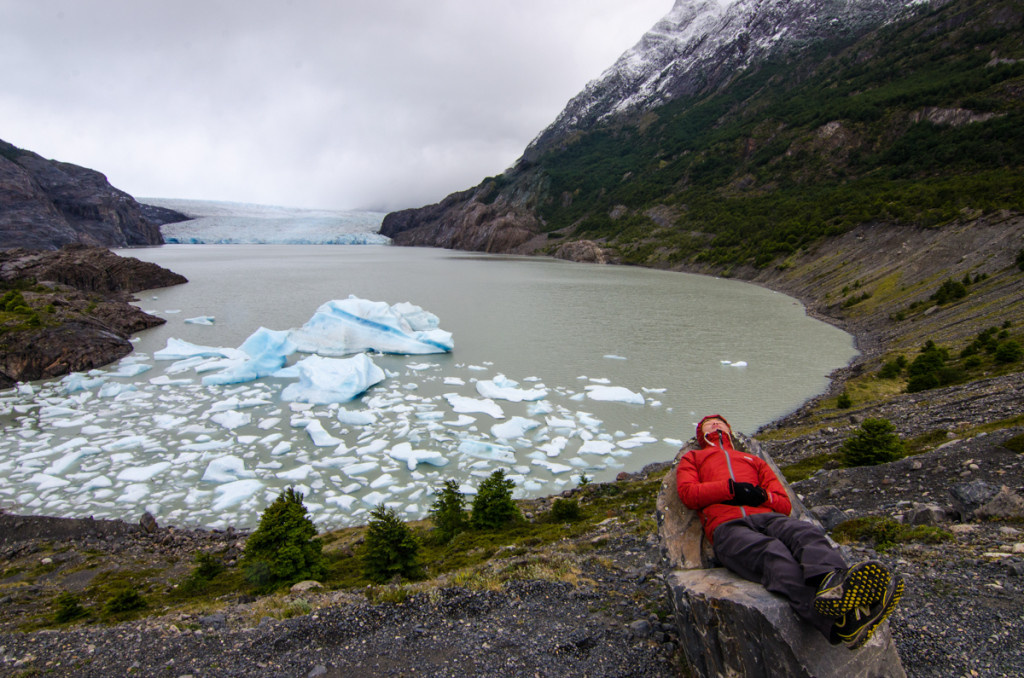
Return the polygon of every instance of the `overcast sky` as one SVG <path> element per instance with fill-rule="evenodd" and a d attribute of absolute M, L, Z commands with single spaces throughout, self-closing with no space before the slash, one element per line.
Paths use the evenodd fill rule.
<path fill-rule="evenodd" d="M 113 185 L 137 197 L 194 198 L 304 207 L 394 209 L 431 203 L 509 168 L 536 134 L 553 121 L 567 102 L 672 9 L 673 0 L 0 0 L 0 139 L 47 157 L 103 171 Z"/>

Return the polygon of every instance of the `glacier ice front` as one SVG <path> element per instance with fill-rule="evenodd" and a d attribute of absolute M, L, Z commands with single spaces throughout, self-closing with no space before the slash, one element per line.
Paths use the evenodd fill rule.
<path fill-rule="evenodd" d="M 438 329 L 438 317 L 410 303 L 389 305 L 385 302 L 373 302 L 353 296 L 343 300 L 332 300 L 320 306 L 311 319 L 300 328 L 291 331 L 290 338 L 300 351 L 328 356 L 341 356 L 368 351 L 396 354 L 428 354 L 449 352 L 454 348 L 451 333 Z"/>

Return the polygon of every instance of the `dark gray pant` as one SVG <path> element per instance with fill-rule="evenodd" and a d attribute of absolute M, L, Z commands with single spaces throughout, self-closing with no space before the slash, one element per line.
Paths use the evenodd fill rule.
<path fill-rule="evenodd" d="M 746 579 L 760 583 L 770 592 L 784 596 L 797 615 L 829 637 L 834 620 L 819 614 L 813 609 L 813 600 L 818 588 L 807 584 L 807 580 L 847 566 L 841 555 L 830 543 L 822 530 L 813 524 L 776 513 L 762 513 L 724 523 L 717 528 L 713 535 L 714 551 L 717 559 L 726 567 Z"/>

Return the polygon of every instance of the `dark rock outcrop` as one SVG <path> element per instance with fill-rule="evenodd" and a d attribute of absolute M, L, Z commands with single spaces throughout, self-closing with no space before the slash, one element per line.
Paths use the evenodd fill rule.
<path fill-rule="evenodd" d="M 675 475 L 677 460 L 665 476 L 657 501 L 658 530 L 665 564 L 665 579 L 679 632 L 680 642 L 693 673 L 703 678 L 716 676 L 838 678 L 906 677 L 886 621 L 863 648 L 852 652 L 844 646 L 831 646 L 819 632 L 800 620 L 783 599 L 770 593 L 760 584 L 748 581 L 715 563 L 697 514 L 683 505 L 676 492 Z M 768 462 L 780 479 L 784 476 L 755 440 L 740 436 L 740 447 Z M 784 480 L 793 507 L 792 515 L 803 520 L 817 522 Z"/>
<path fill-rule="evenodd" d="M 152 212 L 153 219 L 148 218 L 141 205 L 131 196 L 111 186 L 104 175 L 96 171 L 71 164 L 45 159 L 35 153 L 17 148 L 0 140 L 0 249 L 18 247 L 53 250 L 71 243 L 108 247 L 145 246 L 163 244 L 159 224 L 179 220 L 174 214 Z"/>
<path fill-rule="evenodd" d="M 163 319 L 147 314 L 129 303 L 133 292 L 185 283 L 185 278 L 154 264 L 116 255 L 106 249 L 72 245 L 58 251 L 32 251 L 19 249 L 0 251 L 0 280 L 4 287 L 17 287 L 25 302 L 38 319 L 33 323 L 25 323 L 17 315 L 0 326 L 0 388 L 9 388 L 18 382 L 57 377 L 71 372 L 92 369 L 120 359 L 133 350 L 129 338 L 133 333 L 164 323 Z"/>

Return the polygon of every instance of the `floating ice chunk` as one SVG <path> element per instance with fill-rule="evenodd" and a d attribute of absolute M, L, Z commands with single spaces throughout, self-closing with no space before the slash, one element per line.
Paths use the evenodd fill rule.
<path fill-rule="evenodd" d="M 446 425 L 450 427 L 464 427 L 475 422 L 476 419 L 467 415 L 463 414 L 455 420 L 450 420 L 442 422 Z"/>
<path fill-rule="evenodd" d="M 233 481 L 243 478 L 251 478 L 255 476 L 255 473 L 246 469 L 244 461 L 237 457 L 231 455 L 227 455 L 213 460 L 208 464 L 201 481 L 213 483 L 224 483 Z"/>
<path fill-rule="evenodd" d="M 363 475 L 373 470 L 378 469 L 380 465 L 376 462 L 362 462 L 343 467 L 341 470 L 348 476 L 358 476 Z"/>
<path fill-rule="evenodd" d="M 192 358 L 229 358 L 243 360 L 248 357 L 245 353 L 237 349 L 217 347 L 211 347 L 193 344 L 177 338 L 168 338 L 166 347 L 157 351 L 153 354 L 155 360 L 182 360 Z"/>
<path fill-rule="evenodd" d="M 106 452 L 116 452 L 145 446 L 151 442 L 146 436 L 136 435 L 129 435 L 101 446 L 101 449 Z"/>
<path fill-rule="evenodd" d="M 509 379 L 500 373 L 492 380 L 481 380 L 476 383 L 476 390 L 483 397 L 507 400 L 511 402 L 534 401 L 544 399 L 548 394 L 547 389 L 518 389 L 518 382 Z"/>
<path fill-rule="evenodd" d="M 388 441 L 384 439 L 376 439 L 365 445 L 358 447 L 356 451 L 360 454 L 365 456 L 368 455 L 374 455 L 388 447 Z"/>
<path fill-rule="evenodd" d="M 164 461 L 155 463 L 147 466 L 124 469 L 116 476 L 118 481 L 131 482 L 148 482 L 171 466 L 171 462 Z"/>
<path fill-rule="evenodd" d="M 211 507 L 215 513 L 221 512 L 238 504 L 255 495 L 263 489 L 263 483 L 255 479 L 242 479 L 220 485 L 215 490 L 215 499 Z"/>
<path fill-rule="evenodd" d="M 99 475 L 88 480 L 79 487 L 78 492 L 87 492 L 99 489 L 112 487 L 113 483 L 112 480 L 108 477 L 104 475 Z"/>
<path fill-rule="evenodd" d="M 502 408 L 490 399 L 478 399 L 470 398 L 453 393 L 449 393 L 444 395 L 449 404 L 456 413 L 481 413 L 488 414 L 495 418 L 500 419 L 505 418 Z"/>
<path fill-rule="evenodd" d="M 390 495 L 376 491 L 368 493 L 362 497 L 362 501 L 366 504 L 373 507 L 383 503 Z"/>
<path fill-rule="evenodd" d="M 496 439 L 511 440 L 524 436 L 527 432 L 540 426 L 540 422 L 535 420 L 517 416 L 514 416 L 507 421 L 492 425 L 490 432 Z"/>
<path fill-rule="evenodd" d="M 375 424 L 378 419 L 377 415 L 373 412 L 369 411 L 356 411 L 340 408 L 337 414 L 337 419 L 342 425 L 359 426 L 366 426 Z"/>
<path fill-rule="evenodd" d="M 749 364 L 745 361 L 736 361 L 738 362 L 734 362 L 729 366 L 734 367 L 745 367 Z"/>
<path fill-rule="evenodd" d="M 97 387 L 105 383 L 107 377 L 90 377 L 83 373 L 78 372 L 74 372 L 65 376 L 61 381 L 61 389 L 64 394 L 69 395 L 80 391 Z"/>
<path fill-rule="evenodd" d="M 406 463 L 409 471 L 415 471 L 419 463 L 424 463 L 436 466 L 443 466 L 448 464 L 448 460 L 439 452 L 431 450 L 413 450 L 410 443 L 399 443 L 386 453 L 392 458 Z"/>
<path fill-rule="evenodd" d="M 332 300 L 320 306 L 312 317 L 300 328 L 291 331 L 290 336 L 300 351 L 330 356 L 340 356 L 372 350 L 384 353 L 405 354 L 428 354 L 450 352 L 453 347 L 451 334 L 436 328 L 436 317 L 410 304 L 398 304 L 391 306 L 384 302 L 373 302 L 353 296 L 345 300 Z"/>
<path fill-rule="evenodd" d="M 205 376 L 202 381 L 204 385 L 243 383 L 273 374 L 284 366 L 288 356 L 295 352 L 296 346 L 289 340 L 289 331 L 275 331 L 260 327 L 242 343 L 239 349 L 247 358 L 243 362 L 229 366 L 217 374 Z"/>
<path fill-rule="evenodd" d="M 326 503 L 335 505 L 344 510 L 348 511 L 356 500 L 356 498 L 350 495 L 344 494 L 346 495 L 337 495 L 326 498 Z"/>
<path fill-rule="evenodd" d="M 177 417 L 173 415 L 161 413 L 153 415 L 153 423 L 159 428 L 167 430 L 175 429 L 186 423 L 189 420 L 185 417 Z"/>
<path fill-rule="evenodd" d="M 216 413 L 210 416 L 210 420 L 227 429 L 232 430 L 241 426 L 248 425 L 251 421 L 251 414 L 240 412 L 233 410 L 229 410 Z"/>
<path fill-rule="evenodd" d="M 568 465 L 560 464 L 541 459 L 536 459 L 531 462 L 534 465 L 540 466 L 547 469 L 552 473 L 557 475 L 571 471 L 573 467 Z"/>
<path fill-rule="evenodd" d="M 385 473 L 375 479 L 370 484 L 370 488 L 377 489 L 394 485 L 398 481 L 395 477 L 389 473 Z"/>
<path fill-rule="evenodd" d="M 310 464 L 305 464 L 290 470 L 276 473 L 276 477 L 287 480 L 299 482 L 308 480 L 312 476 L 317 476 L 316 472 Z"/>
<path fill-rule="evenodd" d="M 568 442 L 567 438 L 563 436 L 557 436 L 557 437 L 542 445 L 538 446 L 538 449 L 543 452 L 549 457 L 556 457 L 563 452 Z"/>
<path fill-rule="evenodd" d="M 415 363 L 406 365 L 406 368 L 413 371 L 424 371 L 439 366 L 435 363 Z"/>
<path fill-rule="evenodd" d="M 309 420 L 305 426 L 305 430 L 316 447 L 323 447 L 336 446 L 344 443 L 344 441 L 333 436 L 325 430 L 323 426 L 319 420 Z"/>
<path fill-rule="evenodd" d="M 593 400 L 619 402 L 643 405 L 645 401 L 643 395 L 632 391 L 624 387 L 591 385 L 585 387 L 587 397 Z"/>
<path fill-rule="evenodd" d="M 144 483 L 134 483 L 125 487 L 123 493 L 115 500 L 119 503 L 135 504 L 140 503 L 142 499 L 150 493 L 150 486 Z"/>
<path fill-rule="evenodd" d="M 445 377 L 442 382 L 446 385 L 465 385 L 465 380 L 461 378 L 457 377 Z"/>
<path fill-rule="evenodd" d="M 650 393 L 663 394 L 668 390 L 665 388 L 654 388 L 642 387 L 641 390 L 645 393 Z"/>
<path fill-rule="evenodd" d="M 215 316 L 196 316 L 198 317 L 188 318 L 183 321 L 187 324 L 193 324 L 197 325 L 210 326 L 214 325 L 215 320 Z"/>
<path fill-rule="evenodd" d="M 275 446 L 271 452 L 271 456 L 280 456 L 286 454 L 291 451 L 292 447 L 292 443 L 289 441 L 282 441 Z"/>
<path fill-rule="evenodd" d="M 178 447 L 178 451 L 189 452 L 205 452 L 230 447 L 233 443 L 229 440 L 208 440 L 206 441 L 185 444 Z"/>
<path fill-rule="evenodd" d="M 472 440 L 464 440 L 459 444 L 458 451 L 466 456 L 511 464 L 515 464 L 515 455 L 514 451 L 511 447 L 489 443 L 484 441 Z"/>
<path fill-rule="evenodd" d="M 240 399 L 234 395 L 224 400 L 216 402 L 208 411 L 211 412 L 217 412 L 231 410 L 235 410 L 271 404 L 268 400 L 261 398 Z"/>
<path fill-rule="evenodd" d="M 187 378 L 179 379 L 173 379 L 165 374 L 148 380 L 150 384 L 158 386 L 180 386 L 192 384 L 192 380 Z"/>
<path fill-rule="evenodd" d="M 37 491 L 40 492 L 51 489 L 63 487 L 68 485 L 71 481 L 44 473 L 36 473 L 27 481 L 37 485 Z"/>
<path fill-rule="evenodd" d="M 626 449 L 631 449 L 646 444 L 657 442 L 659 440 L 652 436 L 647 432 L 640 432 L 627 439 L 623 440 L 618 443 L 619 447 Z"/>
<path fill-rule="evenodd" d="M 385 378 L 384 372 L 365 354 L 360 354 L 351 358 L 343 359 L 323 358 L 319 356 L 310 356 L 300 361 L 294 366 L 298 371 L 299 382 L 288 385 L 281 393 L 282 400 L 317 404 L 340 403 L 352 400 Z"/>
<path fill-rule="evenodd" d="M 622 356 L 611 354 L 607 354 L 603 356 L 605 359 L 618 360 L 627 360 L 627 358 Z"/>
<path fill-rule="evenodd" d="M 583 443 L 578 451 L 579 454 L 597 454 L 602 455 L 611 454 L 616 447 L 614 443 L 602 440 L 590 440 Z"/>

